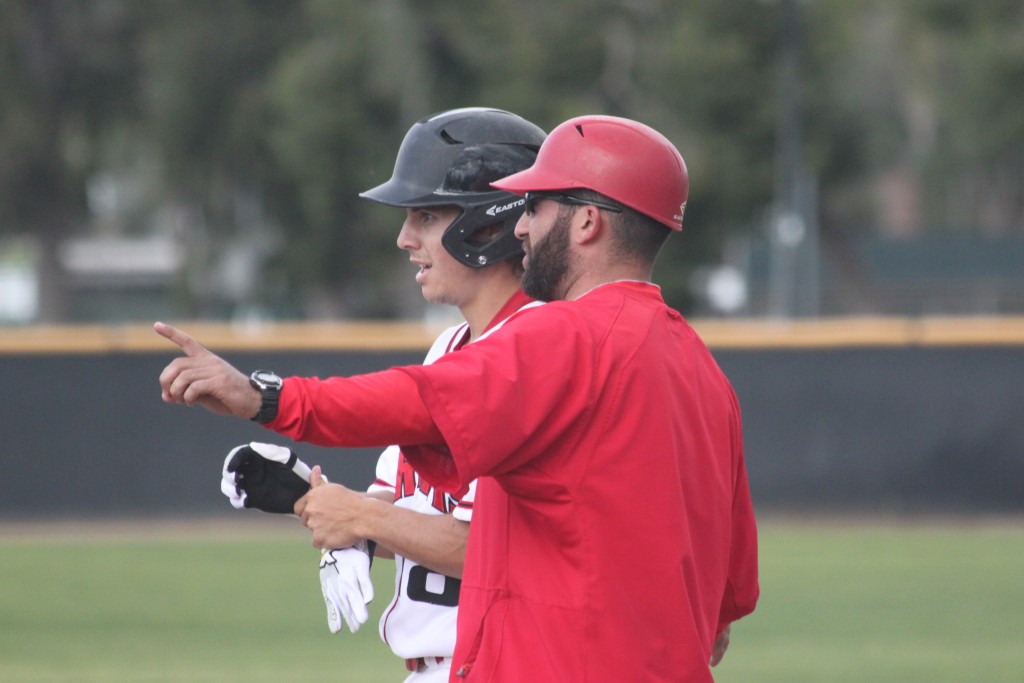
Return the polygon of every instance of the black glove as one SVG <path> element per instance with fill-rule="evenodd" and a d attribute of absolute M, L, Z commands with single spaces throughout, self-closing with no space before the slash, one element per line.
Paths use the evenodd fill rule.
<path fill-rule="evenodd" d="M 221 489 L 236 509 L 255 508 L 269 513 L 293 514 L 295 502 L 309 491 L 311 470 L 307 464 L 302 461 L 288 448 L 270 444 L 253 442 L 234 448 L 226 457 L 223 468 Z"/>

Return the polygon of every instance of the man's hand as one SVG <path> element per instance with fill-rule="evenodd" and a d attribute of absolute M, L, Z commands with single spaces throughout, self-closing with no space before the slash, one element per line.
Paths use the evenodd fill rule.
<path fill-rule="evenodd" d="M 361 525 L 367 504 L 379 502 L 364 494 L 354 491 L 339 484 L 329 484 L 322 475 L 319 466 L 314 466 L 310 478 L 311 490 L 296 502 L 294 511 L 312 532 L 312 545 L 319 548 L 347 548 L 369 536 Z"/>
<path fill-rule="evenodd" d="M 236 509 L 253 508 L 272 513 L 289 514 L 293 512 L 295 503 L 310 489 L 310 468 L 289 449 L 278 445 L 253 442 L 234 448 L 225 458 L 222 474 L 221 490 Z"/>
<path fill-rule="evenodd" d="M 157 322 L 154 326 L 155 331 L 181 348 L 185 355 L 174 360 L 166 366 L 159 378 L 163 402 L 190 405 L 199 405 L 218 415 L 231 415 L 245 419 L 252 419 L 260 410 L 262 398 L 258 390 L 253 387 L 246 376 L 187 334 L 167 324 Z"/>
<path fill-rule="evenodd" d="M 712 656 L 710 662 L 711 667 L 717 666 L 721 661 L 729 645 L 730 641 L 731 623 L 720 633 L 714 642 Z"/>
<path fill-rule="evenodd" d="M 325 551 L 320 560 L 320 575 L 321 587 L 327 610 L 328 627 L 331 633 L 339 633 L 342 620 L 347 624 L 350 632 L 355 633 L 368 619 L 369 615 L 366 606 L 375 597 L 370 576 L 371 556 L 365 540 L 356 546 L 344 549 Z"/>

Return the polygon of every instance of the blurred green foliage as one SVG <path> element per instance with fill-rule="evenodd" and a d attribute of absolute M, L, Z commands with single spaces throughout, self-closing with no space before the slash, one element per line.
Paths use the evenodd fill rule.
<path fill-rule="evenodd" d="M 799 43 L 803 156 L 820 189 L 821 235 L 824 245 L 887 228 L 884 186 L 893 176 L 907 183 L 917 207 L 912 230 L 993 234 L 1020 233 L 1024 219 L 1024 10 L 1017 1 L 923 0 L 777 0 L 679 3 L 666 0 L 420 1 L 247 0 L 134 2 L 130 0 L 0 0 L 0 236 L 36 234 L 51 248 L 60 238 L 109 230 L 140 235 L 171 227 L 189 248 L 188 273 L 179 290 L 183 314 L 217 316 L 224 304 L 207 274 L 233 243 L 257 243 L 262 272 L 247 296 L 283 316 L 392 316 L 399 312 L 394 241 L 401 215 L 370 206 L 356 195 L 388 177 L 399 142 L 411 123 L 430 112 L 482 104 L 512 110 L 549 129 L 575 114 L 606 113 L 636 118 L 661 130 L 680 147 L 692 175 L 686 232 L 668 247 L 657 274 L 670 303 L 687 310 L 690 274 L 697 265 L 716 262 L 730 237 L 758 235 L 776 195 L 779 124 L 785 90 L 779 87 L 780 55 L 787 44 Z M 99 176 L 131 184 L 133 194 L 116 206 L 120 224 L 104 227 L 89 189 Z M 782 20 L 786 8 L 800 11 L 795 32 Z"/>

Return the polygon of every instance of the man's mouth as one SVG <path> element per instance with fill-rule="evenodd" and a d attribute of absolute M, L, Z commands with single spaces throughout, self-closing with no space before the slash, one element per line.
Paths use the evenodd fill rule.
<path fill-rule="evenodd" d="M 416 281 L 420 282 L 425 275 L 425 274 L 431 267 L 429 264 L 416 261 L 412 261 L 413 265 L 418 266 L 418 270 L 415 276 Z"/>

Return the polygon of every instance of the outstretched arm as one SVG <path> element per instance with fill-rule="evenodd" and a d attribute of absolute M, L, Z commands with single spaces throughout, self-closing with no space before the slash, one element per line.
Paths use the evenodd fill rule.
<path fill-rule="evenodd" d="M 288 377 L 281 392 L 278 417 L 263 426 L 294 439 L 324 446 L 347 447 L 383 446 L 395 443 L 440 444 L 443 439 L 421 399 L 415 382 L 398 368 L 352 377 L 333 377 L 327 379 Z M 202 406 L 216 414 L 252 419 L 260 412 L 262 394 L 250 383 L 249 378 L 187 334 L 167 324 L 155 323 L 155 331 L 181 348 L 185 355 L 170 362 L 159 376 L 162 398 L 166 403 Z"/>

